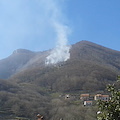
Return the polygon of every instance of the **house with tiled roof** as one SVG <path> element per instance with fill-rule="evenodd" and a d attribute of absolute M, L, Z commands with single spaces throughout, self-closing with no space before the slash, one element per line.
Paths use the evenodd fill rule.
<path fill-rule="evenodd" d="M 107 101 L 110 99 L 109 95 L 106 95 L 98 94 L 94 96 L 94 100 L 98 100 Z"/>
<path fill-rule="evenodd" d="M 85 101 L 89 100 L 90 96 L 89 94 L 81 94 L 80 96 L 80 100 Z"/>
<path fill-rule="evenodd" d="M 92 106 L 93 102 L 94 101 L 84 101 L 83 105 L 84 103 L 84 106 Z"/>
<path fill-rule="evenodd" d="M 110 99 L 109 95 L 102 95 L 102 99 L 100 100 L 104 101 L 108 101 Z"/>

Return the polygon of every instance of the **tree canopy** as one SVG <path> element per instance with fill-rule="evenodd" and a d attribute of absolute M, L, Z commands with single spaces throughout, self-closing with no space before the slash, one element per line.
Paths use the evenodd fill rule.
<path fill-rule="evenodd" d="M 107 87 L 107 89 L 110 93 L 111 96 L 109 101 L 104 101 L 100 100 L 98 101 L 99 111 L 97 113 L 98 115 L 97 116 L 98 120 L 120 120 L 120 89 L 118 88 L 113 84 L 111 85 L 110 83 Z M 120 81 L 120 74 L 118 77 L 117 83 L 119 83 Z"/>

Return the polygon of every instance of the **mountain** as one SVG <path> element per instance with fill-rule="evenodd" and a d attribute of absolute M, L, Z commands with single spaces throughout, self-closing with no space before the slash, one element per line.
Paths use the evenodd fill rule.
<path fill-rule="evenodd" d="M 43 114 L 46 120 L 52 120 L 59 119 L 62 117 L 67 120 L 76 120 L 74 119 L 81 120 L 87 120 L 88 118 L 91 120 L 95 120 L 97 110 L 96 106 L 91 107 L 83 107 L 82 103 L 79 99 L 80 93 L 89 93 L 93 94 L 102 93 L 106 93 L 106 85 L 109 83 L 116 83 L 116 77 L 120 72 L 120 52 L 104 47 L 88 41 L 81 41 L 71 46 L 70 53 L 70 59 L 65 62 L 62 62 L 55 65 L 50 65 L 46 66 L 45 63 L 46 57 L 50 54 L 51 50 L 46 51 L 42 52 L 33 52 L 28 50 L 20 49 L 14 51 L 12 55 L 7 58 L 0 61 L 0 104 L 0 119 L 4 120 L 9 119 L 23 119 L 30 120 L 28 119 L 34 120 L 37 113 Z M 64 99 L 65 94 L 70 94 L 73 98 L 72 100 L 68 101 Z"/>
<path fill-rule="evenodd" d="M 111 67 L 112 69 L 116 69 L 118 72 L 120 69 L 120 52 L 118 51 L 113 50 L 99 45 L 95 44 L 91 42 L 86 41 L 82 41 L 72 46 L 71 53 L 71 59 L 73 59 L 86 60 L 91 61 L 104 66 L 104 65 L 107 66 Z"/>
<path fill-rule="evenodd" d="M 114 80 L 119 73 L 120 71 L 120 52 L 107 48 L 104 47 L 88 41 L 79 41 L 81 42 L 75 44 L 71 46 L 70 55 L 70 59 L 67 61 L 62 63 L 56 64 L 58 65 L 45 66 L 45 61 L 47 54 L 48 56 L 49 51 L 46 51 L 40 54 L 33 57 L 24 65 L 26 67 L 16 74 L 15 74 L 10 78 L 15 82 L 20 83 L 24 83 L 39 84 L 40 86 L 48 88 L 53 91 L 60 91 L 64 92 L 71 91 L 76 91 L 81 90 L 91 92 L 97 90 L 103 90 L 106 86 L 107 83 L 114 81 Z"/>
<path fill-rule="evenodd" d="M 120 66 L 120 52 L 106 48 L 104 47 L 91 42 L 83 40 L 73 45 L 72 46 L 70 52 L 70 58 L 69 62 L 76 61 L 82 61 L 93 62 L 101 66 L 105 66 L 104 65 L 118 72 L 119 72 Z M 15 50 L 12 55 L 9 56 L 9 57 L 2 60 L 0 60 L 0 78 L 3 79 L 9 78 L 10 76 L 14 75 L 14 74 L 26 69 L 30 69 L 38 67 L 45 67 L 45 62 L 46 58 L 50 53 L 50 49 L 49 51 L 39 52 L 33 52 L 28 50 L 22 49 L 17 49 L 19 50 Z"/>
<path fill-rule="evenodd" d="M 43 65 L 45 60 L 44 60 L 47 55 L 48 55 L 48 51 L 44 52 L 33 52 L 28 50 L 22 49 L 17 49 L 19 50 L 15 50 L 12 55 L 11 55 L 8 57 L 4 59 L 0 60 L 0 78 L 3 79 L 1 78 L 6 79 L 10 77 L 10 76 L 24 69 L 32 67 L 35 67 L 39 65 L 41 66 Z"/>
<path fill-rule="evenodd" d="M 11 76 L 13 74 L 20 70 L 31 58 L 35 56 L 35 53 L 28 50 L 20 49 L 16 50 L 15 50 L 12 55 L 9 56 L 9 57 L 2 60 L 0 60 L 0 78 L 7 78 Z"/>

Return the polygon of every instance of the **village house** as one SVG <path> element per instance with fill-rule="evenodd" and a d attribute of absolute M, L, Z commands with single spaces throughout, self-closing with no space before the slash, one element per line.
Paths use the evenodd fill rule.
<path fill-rule="evenodd" d="M 80 96 L 80 100 L 85 101 L 89 100 L 90 96 L 89 94 L 81 94 Z"/>
<path fill-rule="evenodd" d="M 83 105 L 86 106 L 92 106 L 93 104 L 94 99 L 96 102 L 97 100 L 108 101 L 110 99 L 109 95 L 96 94 L 96 95 L 85 94 L 81 94 L 80 96 L 80 100 L 84 101 L 83 102 Z"/>
<path fill-rule="evenodd" d="M 102 94 L 98 94 L 94 96 L 94 100 L 96 100 L 96 101 L 101 99 L 102 98 Z"/>
<path fill-rule="evenodd" d="M 107 101 L 110 99 L 109 95 L 106 95 L 98 94 L 94 96 L 94 100 L 98 100 Z"/>
<path fill-rule="evenodd" d="M 100 100 L 104 101 L 108 101 L 110 99 L 109 95 L 102 95 L 102 99 Z"/>
<path fill-rule="evenodd" d="M 90 101 L 84 101 L 83 105 L 84 103 L 84 106 L 92 106 L 92 103 L 94 102 Z"/>

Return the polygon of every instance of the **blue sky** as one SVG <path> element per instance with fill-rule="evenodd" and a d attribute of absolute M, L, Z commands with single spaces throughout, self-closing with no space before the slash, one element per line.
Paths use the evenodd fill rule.
<path fill-rule="evenodd" d="M 82 40 L 87 40 L 104 46 L 113 49 L 120 51 L 120 9 L 119 4 L 120 6 L 120 0 L 64 0 L 0 0 L 0 59 L 2 59 L 7 57 L 12 54 L 13 51 L 20 48 L 28 49 L 34 51 L 42 51 L 50 49 L 55 47 L 57 40 L 56 29 L 53 25 L 56 21 L 65 26 L 67 26 L 68 30 L 67 31 L 68 44 L 73 44 Z"/>

